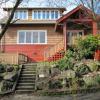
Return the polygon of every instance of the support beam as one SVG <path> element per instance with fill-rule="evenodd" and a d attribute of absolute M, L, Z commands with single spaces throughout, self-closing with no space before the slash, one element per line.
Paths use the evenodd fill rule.
<path fill-rule="evenodd" d="M 94 20 L 92 24 L 93 26 L 93 35 L 96 35 L 97 33 L 97 29 L 98 31 L 97 26 L 97 22 L 95 21 Z"/>
<path fill-rule="evenodd" d="M 65 21 L 63 24 L 63 29 L 64 41 L 64 49 L 66 52 L 67 46 L 67 34 L 66 36 L 67 33 L 66 28 L 67 30 L 66 23 Z"/>

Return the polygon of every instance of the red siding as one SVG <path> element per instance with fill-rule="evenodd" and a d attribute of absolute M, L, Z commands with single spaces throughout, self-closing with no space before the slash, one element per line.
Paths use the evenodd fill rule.
<path fill-rule="evenodd" d="M 4 46 L 4 51 L 7 53 L 12 53 L 10 52 L 14 53 L 16 52 L 26 55 L 31 61 L 35 62 L 39 62 L 44 60 L 44 50 L 50 46 L 51 45 L 8 45 Z"/>
<path fill-rule="evenodd" d="M 100 50 L 97 50 L 95 53 L 95 59 L 100 61 Z"/>

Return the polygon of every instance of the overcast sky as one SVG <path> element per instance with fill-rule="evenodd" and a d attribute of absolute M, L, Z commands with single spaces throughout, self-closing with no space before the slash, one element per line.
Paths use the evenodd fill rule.
<path fill-rule="evenodd" d="M 27 2 L 23 3 L 23 6 L 30 6 L 30 7 L 40 7 L 41 5 L 42 7 L 47 6 L 46 2 L 45 2 L 46 0 L 25 0 L 25 1 L 31 1 L 27 3 Z M 12 7 L 14 5 L 14 3 L 12 3 L 13 0 L 10 0 L 10 2 L 4 3 L 4 4 L 0 5 L 0 18 L 4 17 L 7 14 L 3 11 L 3 9 L 2 9 L 3 7 Z M 73 10 L 72 10 L 76 5 L 70 3 L 69 5 L 66 1 L 65 7 L 66 5 L 67 11 Z M 74 0 L 68 0 L 74 3 Z M 1 2 L 2 0 L 0 0 Z M 67 1 L 67 0 L 64 0 Z M 58 0 L 58 1 L 60 1 Z M 14 0 L 15 1 L 15 0 Z"/>

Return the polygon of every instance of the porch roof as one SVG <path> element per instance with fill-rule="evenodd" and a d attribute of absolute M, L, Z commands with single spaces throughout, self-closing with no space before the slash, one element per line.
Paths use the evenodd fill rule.
<path fill-rule="evenodd" d="M 86 7 L 82 5 L 80 5 L 78 6 L 72 10 L 68 13 L 64 15 L 56 21 L 55 30 L 57 30 L 58 26 L 64 25 L 63 24 L 63 22 L 74 22 L 78 24 L 79 23 L 80 25 L 80 21 L 82 24 L 83 22 L 87 23 L 88 22 L 92 22 L 93 20 L 91 16 L 89 15 L 92 15 L 92 11 Z M 83 19 L 85 18 L 74 19 L 72 19 L 69 17 L 78 11 L 80 10 L 83 10 L 87 12 L 88 14 L 87 13 L 87 18 Z M 100 20 L 100 15 L 96 15 L 96 19 L 99 20 Z M 99 22 L 99 24 L 100 24 L 100 23 Z M 83 25 L 84 25 L 84 24 L 83 23 Z"/>

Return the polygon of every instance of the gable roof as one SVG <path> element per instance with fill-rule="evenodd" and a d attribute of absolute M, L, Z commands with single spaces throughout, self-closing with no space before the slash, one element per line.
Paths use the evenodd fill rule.
<path fill-rule="evenodd" d="M 65 20 L 71 15 L 81 9 L 86 9 L 89 13 L 93 12 L 91 10 L 82 5 L 80 5 L 78 6 L 72 10 L 68 13 L 64 15 L 60 18 L 57 20 L 57 23 L 61 22 Z"/>

